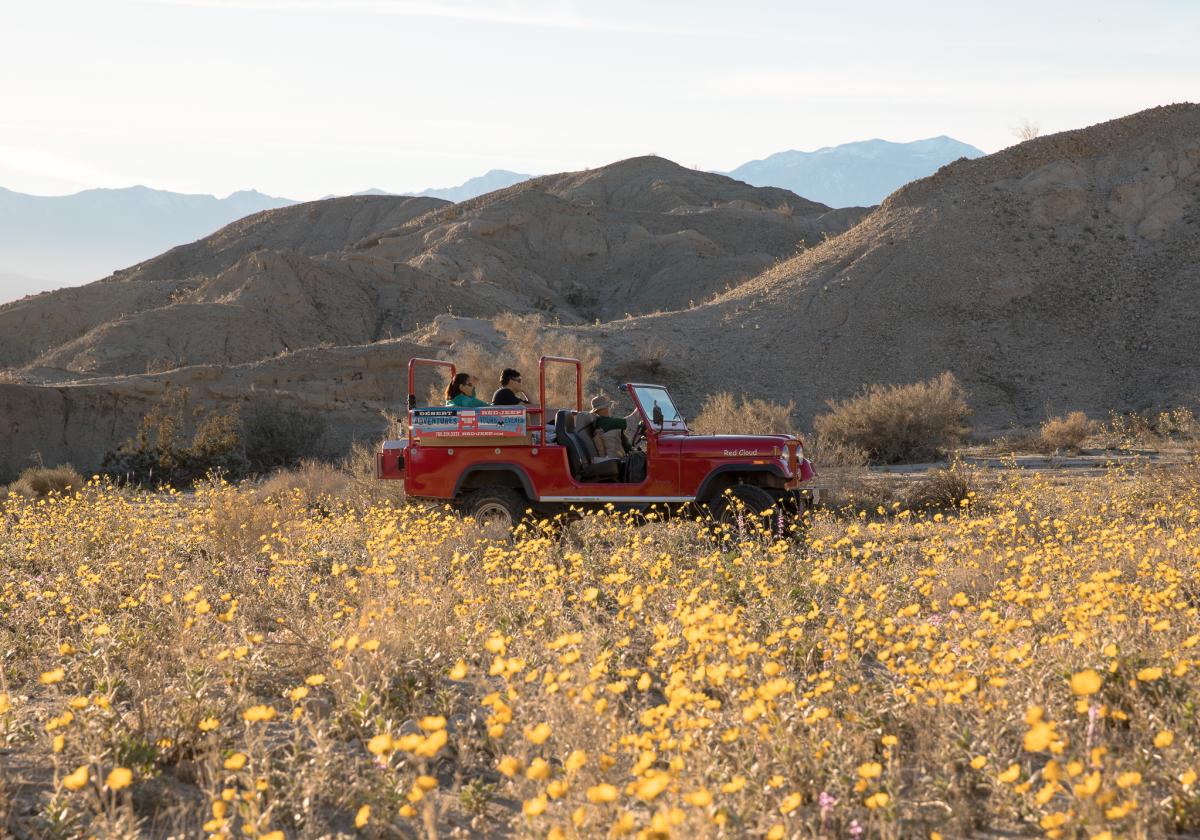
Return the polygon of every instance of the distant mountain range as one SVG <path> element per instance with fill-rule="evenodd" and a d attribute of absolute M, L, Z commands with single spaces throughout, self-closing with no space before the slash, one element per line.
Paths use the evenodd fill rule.
<path fill-rule="evenodd" d="M 442 188 L 430 188 L 417 193 L 408 192 L 397 193 L 377 188 L 373 188 L 354 193 L 355 196 L 394 196 L 438 198 L 456 203 L 464 201 L 526 181 L 536 176 L 498 169 L 492 169 L 483 175 L 474 177 L 457 186 Z M 324 198 L 335 198 L 333 194 Z"/>
<path fill-rule="evenodd" d="M 155 256 L 177 245 L 196 241 L 231 222 L 257 212 L 296 204 L 293 200 L 250 191 L 237 192 L 221 200 L 209 195 L 187 195 L 138 186 L 120 189 L 96 189 L 59 197 L 32 196 L 0 188 L 0 302 L 56 287 L 80 285 Z M 745 164 L 726 174 L 757 187 L 781 187 L 801 196 L 833 207 L 872 206 L 903 184 L 930 175 L 941 166 L 960 157 L 977 158 L 984 152 L 946 136 L 907 143 L 870 140 L 807 152 L 788 151 Z M 535 176 L 496 168 L 456 186 L 403 194 L 461 202 L 523 182 Z M 376 196 L 397 195 L 380 189 L 370 189 L 355 195 Z"/>
<path fill-rule="evenodd" d="M 875 205 L 904 184 L 930 175 L 943 165 L 964 157 L 973 159 L 985 155 L 982 150 L 949 137 L 941 136 L 922 140 L 900 143 L 876 139 L 822 148 L 812 152 L 786 151 L 744 164 L 726 174 L 755 186 L 772 186 L 784 188 L 810 199 L 835 207 Z"/>
<path fill-rule="evenodd" d="M 427 197 L 438 198 L 457 203 L 523 182 L 536 176 L 497 169 L 493 169 L 483 175 L 472 178 L 458 186 L 446 188 L 432 188 L 413 194 L 419 197 Z"/>
<path fill-rule="evenodd" d="M 0 301 L 49 288 L 81 284 L 152 257 L 180 243 L 194 241 L 237 219 L 265 210 L 296 203 L 288 199 L 269 196 L 252 190 L 236 192 L 221 200 L 210 195 L 189 195 L 137 186 L 119 189 L 94 189 L 67 196 L 33 196 L 0 188 Z"/>

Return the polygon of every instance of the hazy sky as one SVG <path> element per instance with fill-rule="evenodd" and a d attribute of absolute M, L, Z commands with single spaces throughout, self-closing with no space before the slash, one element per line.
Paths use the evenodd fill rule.
<path fill-rule="evenodd" d="M 534 173 L 579 169 L 650 151 L 702 169 L 723 169 L 788 148 L 808 149 L 874 137 L 901 141 L 947 134 L 991 152 L 1014 142 L 1013 129 L 1024 117 L 1040 123 L 1044 133 L 1079 127 L 1159 104 L 1200 98 L 1200 3 L 1189 0 L 1150 2 L 819 2 L 556 2 L 464 0 L 0 0 L 0 187 L 56 195 L 88 187 L 137 185 L 222 195 L 246 187 L 299 200 L 375 187 L 399 191 L 454 184 L 494 167 Z"/>

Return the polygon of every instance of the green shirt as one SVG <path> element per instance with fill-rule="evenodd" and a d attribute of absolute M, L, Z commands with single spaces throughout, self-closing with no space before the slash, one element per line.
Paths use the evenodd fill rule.
<path fill-rule="evenodd" d="M 619 418 L 607 416 L 596 415 L 594 423 L 601 431 L 608 431 L 616 429 L 624 431 L 627 429 L 627 422 L 625 418 Z"/>
<path fill-rule="evenodd" d="M 465 407 L 478 407 L 491 405 L 485 401 L 479 399 L 462 393 L 460 393 L 453 398 L 446 401 L 446 406 Z"/>
<path fill-rule="evenodd" d="M 631 449 L 631 444 L 625 434 L 628 425 L 625 418 L 618 418 L 609 416 L 595 415 L 594 426 L 602 432 L 606 432 L 612 430 L 621 430 L 621 440 L 623 448 L 628 453 Z"/>

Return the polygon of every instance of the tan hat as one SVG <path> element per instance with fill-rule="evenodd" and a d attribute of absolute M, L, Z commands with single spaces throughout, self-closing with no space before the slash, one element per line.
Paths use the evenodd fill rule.
<path fill-rule="evenodd" d="M 590 405 L 591 410 L 593 413 L 606 408 L 612 409 L 616 405 L 615 401 L 609 399 L 602 395 L 598 395 L 591 398 Z"/>

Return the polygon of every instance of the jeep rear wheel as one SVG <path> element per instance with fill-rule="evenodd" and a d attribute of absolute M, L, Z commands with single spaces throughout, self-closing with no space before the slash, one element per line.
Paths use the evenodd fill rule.
<path fill-rule="evenodd" d="M 462 509 L 464 515 L 471 517 L 486 535 L 497 537 L 508 537 L 524 518 L 527 505 L 525 498 L 514 489 L 502 486 L 488 486 L 471 491 L 463 498 Z"/>

